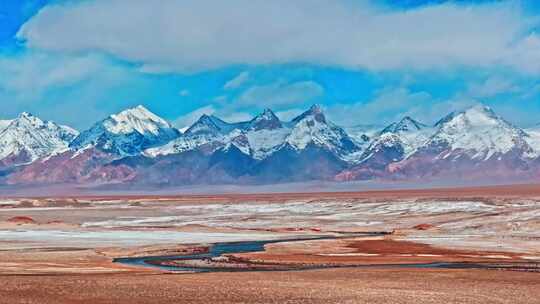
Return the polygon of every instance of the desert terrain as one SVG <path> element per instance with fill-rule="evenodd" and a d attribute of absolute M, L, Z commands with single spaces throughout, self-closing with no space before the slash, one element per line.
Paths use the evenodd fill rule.
<path fill-rule="evenodd" d="M 538 303 L 537 291 L 540 286 L 540 185 L 515 185 L 511 186 L 396 191 L 158 196 L 78 196 L 46 197 L 0 197 L 0 303 Z"/>

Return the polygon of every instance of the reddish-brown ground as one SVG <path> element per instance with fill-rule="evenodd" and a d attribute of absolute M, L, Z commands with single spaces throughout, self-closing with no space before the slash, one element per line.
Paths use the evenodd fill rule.
<path fill-rule="evenodd" d="M 14 304 L 76 304 L 83 303 L 102 304 L 125 303 L 137 304 L 190 303 L 309 303 L 415 303 L 506 303 L 510 304 L 531 303 L 538 303 L 538 291 L 540 287 L 540 275 L 533 273 L 524 273 L 500 271 L 462 270 L 372 269 L 330 269 L 311 271 L 273 272 L 220 273 L 187 275 L 153 274 L 74 275 L 8 276 L 0 276 L 0 302 Z"/>
<path fill-rule="evenodd" d="M 395 231 L 394 235 L 348 239 L 280 243 L 267 245 L 264 252 L 233 255 L 243 262 L 334 266 L 347 267 L 319 270 L 193 274 L 169 274 L 155 270 L 112 263 L 114 257 L 181 254 L 206 251 L 207 247 L 181 244 L 154 244 L 143 248 L 123 247 L 98 248 L 86 243 L 73 248 L 66 247 L 71 243 L 52 244 L 45 239 L 35 241 L 34 248 L 20 240 L 0 241 L 4 249 L 0 251 L 0 303 L 97 303 L 400 303 L 539 303 L 540 273 L 534 272 L 469 269 L 465 270 L 401 268 L 379 265 L 442 262 L 506 263 L 536 263 L 539 259 L 536 208 L 535 204 L 519 205 L 511 207 L 501 207 L 502 212 L 460 213 L 433 214 L 361 215 L 352 219 L 328 218 L 315 222 L 305 220 L 304 226 L 295 225 L 283 214 L 283 225 L 266 226 L 271 214 L 265 214 L 259 227 L 233 228 L 237 221 L 257 222 L 257 216 L 236 218 L 228 214 L 231 226 L 206 227 L 196 223 L 182 228 L 186 231 L 216 231 L 230 233 L 237 231 L 262 230 L 314 234 L 339 229 L 347 230 L 349 224 L 366 220 L 383 221 L 372 231 Z M 245 194 L 174 196 L 127 196 L 62 198 L 23 201 L 14 207 L 6 205 L 0 217 L 5 221 L 16 215 L 31 217 L 41 224 L 19 220 L 3 224 L 5 229 L 21 230 L 20 223 L 25 222 L 24 230 L 46 230 L 86 231 L 80 223 L 131 216 L 138 217 L 175 215 L 177 205 L 193 205 L 209 203 L 283 202 L 298 200 L 306 203 L 323 199 L 358 199 L 375 200 L 413 198 L 442 198 L 448 202 L 468 198 L 502 205 L 527 198 L 536 203 L 540 197 L 540 185 L 506 186 L 445 189 L 321 193 Z M 102 208 L 89 202 L 102 200 L 126 202 L 137 208 Z M 516 224 L 510 227 L 507 220 L 514 212 Z M 69 208 L 46 211 L 36 207 L 61 207 Z M 367 264 L 380 266 L 359 268 L 348 267 Z M 455 235 L 463 238 L 454 238 L 448 244 L 444 239 Z M 156 230 L 177 228 L 172 227 L 151 227 Z M 145 200 L 151 200 L 153 204 L 141 204 Z M 25 208 L 21 215 L 16 208 Z"/>
<path fill-rule="evenodd" d="M 282 243 L 267 245 L 265 252 L 246 253 L 233 255 L 245 261 L 250 261 L 256 263 L 268 263 L 296 265 L 315 265 L 340 266 L 414 264 L 420 264 L 440 262 L 481 263 L 501 263 L 526 262 L 518 254 L 497 252 L 460 250 L 441 248 L 419 243 L 389 239 L 361 240 L 350 241 L 346 240 L 336 240 L 314 241 L 300 243 Z"/>

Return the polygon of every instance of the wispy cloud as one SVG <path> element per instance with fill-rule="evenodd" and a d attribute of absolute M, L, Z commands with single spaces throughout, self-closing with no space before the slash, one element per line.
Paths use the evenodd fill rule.
<path fill-rule="evenodd" d="M 471 97 L 478 98 L 488 98 L 496 96 L 500 94 L 507 94 L 514 93 L 520 91 L 520 87 L 510 79 L 497 76 L 492 76 L 494 77 L 489 77 L 481 83 L 471 83 L 468 92 L 465 93 Z"/>
<path fill-rule="evenodd" d="M 18 55 L 11 57 L 0 57 L 0 70 L 2 73 L 0 86 L 9 91 L 12 91 L 19 95 L 28 95 L 30 99 L 38 96 L 46 89 L 53 87 L 64 87 L 72 85 L 84 80 L 99 72 L 109 68 L 102 58 L 90 55 L 82 56 L 55 56 L 43 53 L 35 53 L 31 52 Z"/>
<path fill-rule="evenodd" d="M 324 88 L 316 82 L 310 81 L 302 81 L 290 83 L 281 80 L 273 83 L 262 85 L 257 85 L 248 89 L 240 95 L 235 104 L 237 106 L 243 107 L 248 106 L 261 108 L 262 107 L 276 107 L 285 106 L 293 104 L 303 104 L 323 95 L 324 93 Z"/>
<path fill-rule="evenodd" d="M 227 82 L 225 84 L 223 88 L 226 90 L 229 90 L 238 88 L 244 84 L 248 81 L 250 77 L 250 73 L 246 71 L 239 73 L 238 75 Z"/>

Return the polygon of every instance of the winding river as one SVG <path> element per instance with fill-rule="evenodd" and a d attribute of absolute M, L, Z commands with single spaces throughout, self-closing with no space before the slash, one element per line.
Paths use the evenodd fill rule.
<path fill-rule="evenodd" d="M 427 263 L 397 264 L 344 265 L 340 266 L 336 265 L 309 265 L 299 266 L 295 265 L 289 266 L 271 267 L 263 269 L 244 268 L 240 267 L 198 266 L 189 267 L 174 265 L 166 262 L 194 260 L 202 261 L 220 257 L 224 255 L 233 254 L 259 252 L 264 251 L 265 245 L 275 243 L 330 239 L 349 238 L 352 236 L 324 236 L 319 237 L 287 239 L 216 243 L 210 246 L 208 252 L 188 255 L 158 256 L 132 257 L 116 258 L 113 262 L 134 266 L 155 268 L 166 271 L 196 273 L 221 272 L 264 271 L 286 271 L 333 268 L 379 268 L 383 267 L 396 268 L 469 269 L 499 269 L 522 271 L 540 271 L 537 264 L 515 262 L 502 264 L 496 263 L 445 262 Z M 381 233 L 371 234 L 372 235 L 381 235 Z"/>

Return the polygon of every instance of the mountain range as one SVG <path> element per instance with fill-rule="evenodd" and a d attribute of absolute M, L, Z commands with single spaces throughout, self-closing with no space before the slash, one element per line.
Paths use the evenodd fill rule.
<path fill-rule="evenodd" d="M 340 182 L 358 180 L 435 180 L 536 181 L 540 175 L 540 127 L 524 130 L 511 124 L 483 104 L 446 115 L 434 125 L 427 125 L 408 117 L 384 127 L 361 125 L 345 129 L 328 120 L 320 106 L 316 105 L 290 121 L 281 121 L 269 108 L 249 121 L 230 123 L 211 115 L 203 115 L 183 133 L 141 105 L 107 117 L 82 132 L 24 113 L 12 120 L 0 121 L 0 186 L 69 184 L 91 186 L 107 185 L 122 187 L 152 186 L 159 187 L 202 184 L 266 184 L 320 180 Z"/>

